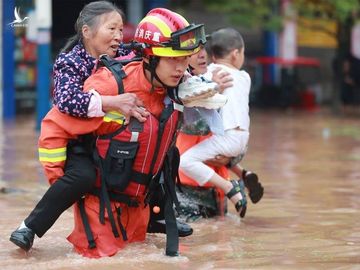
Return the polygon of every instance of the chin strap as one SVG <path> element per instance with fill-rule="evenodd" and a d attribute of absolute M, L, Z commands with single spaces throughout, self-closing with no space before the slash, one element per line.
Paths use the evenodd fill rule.
<path fill-rule="evenodd" d="M 188 70 L 191 75 L 194 75 L 193 70 L 195 69 L 190 65 L 189 64 Z"/>
<path fill-rule="evenodd" d="M 153 82 L 154 80 L 155 79 L 163 85 L 163 87 L 167 89 L 170 88 L 172 88 L 161 81 L 161 80 L 156 73 L 156 68 L 160 60 L 160 57 L 156 56 L 149 56 L 149 63 L 143 62 L 144 68 L 150 72 L 150 76 L 151 76 L 150 80 L 152 85 L 151 92 L 153 91 L 155 87 Z"/>

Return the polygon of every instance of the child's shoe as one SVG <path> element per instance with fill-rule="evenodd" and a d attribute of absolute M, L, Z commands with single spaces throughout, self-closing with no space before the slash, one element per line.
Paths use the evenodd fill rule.
<path fill-rule="evenodd" d="M 247 201 L 246 197 L 245 190 L 244 182 L 242 181 L 231 180 L 231 182 L 233 186 L 231 190 L 225 195 L 230 199 L 235 195 L 238 193 L 240 193 L 242 197 L 242 199 L 236 202 L 235 207 L 236 210 L 239 214 L 241 218 L 244 218 L 246 213 L 247 207 Z"/>
<path fill-rule="evenodd" d="M 216 94 L 210 97 L 195 100 L 184 104 L 184 106 L 189 107 L 200 107 L 208 109 L 218 109 L 225 105 L 227 101 L 227 97 L 221 94 L 217 93 Z"/>
<path fill-rule="evenodd" d="M 193 101 L 210 97 L 218 93 L 218 86 L 216 83 L 207 81 L 197 76 L 194 76 L 190 77 L 185 81 L 180 84 L 178 90 L 178 94 L 183 103 L 186 104 L 189 102 Z"/>
<path fill-rule="evenodd" d="M 246 172 L 243 176 L 245 186 L 248 190 L 249 196 L 251 200 L 254 204 L 260 201 L 263 195 L 264 191 L 264 189 L 260 182 L 259 182 L 257 174 L 254 173 L 249 171 L 250 172 Z"/>

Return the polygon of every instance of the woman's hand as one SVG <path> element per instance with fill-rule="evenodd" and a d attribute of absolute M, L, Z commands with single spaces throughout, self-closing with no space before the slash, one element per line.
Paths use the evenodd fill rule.
<path fill-rule="evenodd" d="M 130 117 L 134 117 L 141 122 L 144 122 L 150 113 L 143 107 L 144 105 L 142 101 L 133 93 L 126 93 L 115 96 L 101 96 L 102 102 L 102 108 L 105 112 L 113 110 L 117 111 L 121 113 L 125 116 L 125 120 L 124 125 L 128 124 L 130 120 Z"/>
<path fill-rule="evenodd" d="M 216 82 L 218 84 L 219 88 L 219 92 L 221 93 L 227 88 L 233 86 L 232 81 L 234 80 L 229 72 L 221 71 L 223 70 L 219 67 L 212 72 L 213 76 L 212 77 L 212 81 Z"/>
<path fill-rule="evenodd" d="M 207 160 L 206 163 L 207 164 L 213 166 L 219 167 L 227 165 L 229 163 L 231 159 L 232 158 L 228 157 L 222 155 L 219 155 L 215 156 L 215 158 Z"/>

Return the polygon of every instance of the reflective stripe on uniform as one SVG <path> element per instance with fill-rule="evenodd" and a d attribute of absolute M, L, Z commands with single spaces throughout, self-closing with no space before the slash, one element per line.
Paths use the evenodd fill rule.
<path fill-rule="evenodd" d="M 119 124 L 123 124 L 125 120 L 125 116 L 120 113 L 115 111 L 111 111 L 107 113 L 106 114 L 103 119 L 104 122 L 109 122 L 113 121 Z"/>
<path fill-rule="evenodd" d="M 39 160 L 43 162 L 56 162 L 65 161 L 66 159 L 66 147 L 61 147 L 63 148 L 55 148 L 51 149 L 41 148 L 38 149 L 39 153 Z"/>

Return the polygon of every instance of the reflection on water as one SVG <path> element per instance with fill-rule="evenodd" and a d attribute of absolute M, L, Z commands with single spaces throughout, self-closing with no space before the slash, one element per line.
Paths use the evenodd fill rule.
<path fill-rule="evenodd" d="M 7 240 L 11 232 L 29 212 L 46 189 L 47 185 L 37 160 L 37 134 L 34 130 L 34 119 L 19 119 L 14 123 L 4 123 L 2 127 L 0 169 L 0 187 L 4 187 L 12 193 L 0 194 L 1 219 L 0 230 L 0 269 L 122 269 L 212 269 L 360 269 L 360 172 L 359 168 L 360 152 L 360 120 L 353 118 L 335 118 L 323 111 L 314 113 L 296 112 L 267 112 L 254 111 L 252 115 L 251 137 L 249 151 L 243 164 L 259 174 L 265 189 L 265 195 L 261 202 L 255 205 L 250 203 L 246 218 L 240 221 L 229 204 L 230 213 L 226 217 L 212 220 L 202 220 L 192 223 L 194 234 L 190 237 L 181 239 L 181 257 L 170 258 L 163 255 L 165 240 L 164 235 L 149 235 L 145 243 L 131 245 L 114 257 L 99 259 L 85 259 L 74 253 L 65 238 L 72 229 L 72 213 L 69 209 L 43 238 L 35 240 L 34 248 L 27 255 Z"/>

